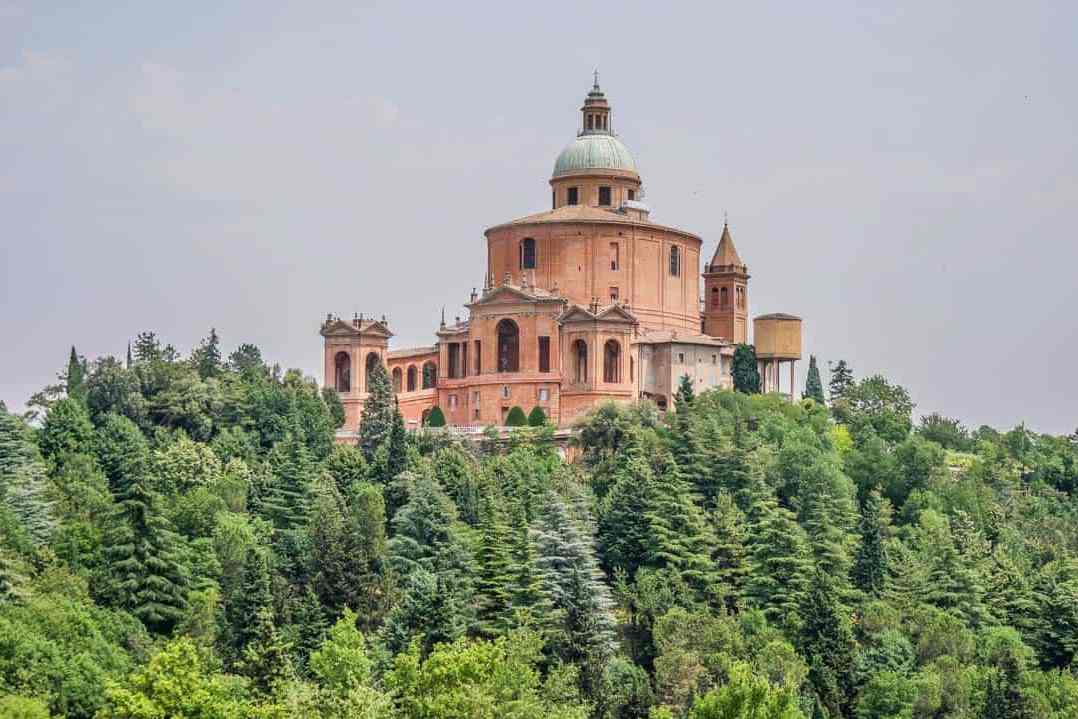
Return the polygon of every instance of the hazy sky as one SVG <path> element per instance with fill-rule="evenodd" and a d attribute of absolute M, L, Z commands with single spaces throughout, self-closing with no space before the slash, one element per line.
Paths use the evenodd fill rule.
<path fill-rule="evenodd" d="M 452 318 L 484 275 L 484 228 L 547 207 L 552 162 L 577 129 L 579 108 L 596 65 L 613 108 L 613 126 L 637 158 L 654 220 L 700 233 L 710 256 L 727 210 L 737 247 L 751 270 L 750 312 L 790 311 L 805 319 L 806 353 L 849 360 L 857 376 L 880 372 L 908 387 L 922 413 L 940 410 L 968 423 L 1069 432 L 1078 424 L 1078 3 L 983 3 L 789 3 L 392 3 L 318 2 L 52 3 L 45 0 L 0 0 L 0 397 L 15 409 L 63 367 L 71 343 L 88 356 L 123 353 L 129 337 L 150 328 L 185 352 L 214 325 L 227 345 L 256 342 L 267 358 L 321 377 L 320 321 L 327 312 L 388 314 L 397 346 L 432 343 L 442 304 Z"/>

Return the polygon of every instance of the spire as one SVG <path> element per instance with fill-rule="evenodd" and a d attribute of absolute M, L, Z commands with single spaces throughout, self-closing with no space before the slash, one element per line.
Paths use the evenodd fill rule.
<path fill-rule="evenodd" d="M 739 267 L 743 273 L 745 267 L 743 262 L 738 254 L 729 229 L 728 222 L 724 222 L 723 231 L 719 242 L 710 264 L 709 271 L 722 271 L 717 268 L 728 268 L 731 266 Z"/>

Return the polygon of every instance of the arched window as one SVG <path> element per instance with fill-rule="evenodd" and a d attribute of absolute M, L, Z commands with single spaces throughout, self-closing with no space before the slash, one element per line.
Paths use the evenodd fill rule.
<path fill-rule="evenodd" d="M 536 269 L 536 241 L 531 238 L 524 238 L 520 244 L 520 269 Z"/>
<path fill-rule="evenodd" d="M 715 287 L 712 287 L 710 295 L 711 299 L 710 298 L 711 307 L 715 308 L 719 307 L 719 288 Z"/>
<path fill-rule="evenodd" d="M 519 331 L 516 323 L 508 319 L 502 319 L 497 326 L 497 342 L 498 372 L 519 372 Z"/>
<path fill-rule="evenodd" d="M 334 386 L 338 393 L 346 393 L 351 391 L 350 371 L 351 367 L 350 357 L 348 353 L 342 351 L 337 353 L 334 360 L 335 374 Z"/>
<path fill-rule="evenodd" d="M 729 305 L 729 296 L 728 288 L 724 287 L 721 290 L 721 306 L 724 308 Z"/>
<path fill-rule="evenodd" d="M 615 340 L 611 339 L 606 342 L 604 346 L 604 382 L 609 383 L 620 383 L 620 344 Z"/>
<path fill-rule="evenodd" d="M 669 261 L 669 271 L 671 276 L 680 276 L 680 250 L 678 246 L 672 246 L 670 250 Z"/>
<path fill-rule="evenodd" d="M 406 383 L 406 391 L 411 392 L 416 390 L 417 373 L 415 365 L 411 365 L 407 368 Z"/>
<path fill-rule="evenodd" d="M 437 366 L 434 362 L 428 361 L 422 365 L 422 389 L 430 389 L 435 387 L 437 382 Z"/>
<path fill-rule="evenodd" d="M 371 380 L 371 376 L 375 366 L 380 362 L 379 355 L 375 352 L 369 352 L 365 361 L 366 382 L 368 390 L 369 391 Z"/>
<path fill-rule="evenodd" d="M 588 374 L 588 351 L 586 342 L 580 338 L 573 342 L 574 372 L 574 380 L 576 383 L 583 384 L 587 382 Z"/>
<path fill-rule="evenodd" d="M 395 393 L 400 393 L 402 390 L 402 373 L 401 368 L 397 367 L 392 370 L 392 385 Z"/>

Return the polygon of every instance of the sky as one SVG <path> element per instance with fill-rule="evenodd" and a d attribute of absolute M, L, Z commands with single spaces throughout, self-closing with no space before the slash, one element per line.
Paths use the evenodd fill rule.
<path fill-rule="evenodd" d="M 1078 428 L 1078 53 L 1078 4 L 1062 2 L 746 3 L 610 3 L 94 2 L 0 1 L 0 398 L 13 410 L 63 370 L 71 344 L 88 357 L 122 353 L 138 331 L 152 330 L 185 353 L 215 326 L 227 350 L 250 341 L 270 360 L 321 378 L 320 322 L 327 313 L 387 315 L 398 347 L 432 343 L 442 306 L 451 319 L 484 277 L 486 227 L 547 208 L 553 159 L 574 136 L 594 68 L 613 107 L 612 126 L 636 157 L 654 221 L 698 233 L 708 258 L 720 237 L 724 212 L 750 274 L 750 313 L 790 312 L 804 318 L 805 350 L 826 363 L 846 358 L 859 378 L 879 372 L 910 390 L 918 415 L 938 411 L 967 423 L 1062 433 Z"/>

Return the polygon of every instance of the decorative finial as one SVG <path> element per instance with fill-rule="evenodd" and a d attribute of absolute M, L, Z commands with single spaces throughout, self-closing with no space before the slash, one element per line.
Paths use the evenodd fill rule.
<path fill-rule="evenodd" d="M 724 227 L 728 226 L 728 212 L 724 210 Z"/>
<path fill-rule="evenodd" d="M 599 72 L 597 68 L 596 68 L 593 73 L 594 81 L 594 88 L 597 89 L 599 88 Z"/>
<path fill-rule="evenodd" d="M 445 309 L 443 305 L 441 312 L 441 317 L 440 326 L 444 328 L 446 323 L 445 322 Z"/>

